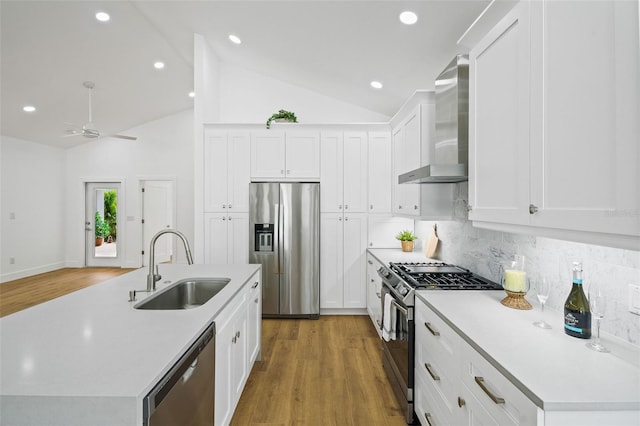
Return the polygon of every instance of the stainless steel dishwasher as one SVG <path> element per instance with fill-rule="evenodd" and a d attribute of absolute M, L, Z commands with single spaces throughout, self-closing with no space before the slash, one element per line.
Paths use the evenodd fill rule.
<path fill-rule="evenodd" d="M 212 323 L 163 378 L 150 392 L 144 399 L 143 406 L 144 426 L 197 426 L 214 425 L 215 353 L 215 323 Z"/>

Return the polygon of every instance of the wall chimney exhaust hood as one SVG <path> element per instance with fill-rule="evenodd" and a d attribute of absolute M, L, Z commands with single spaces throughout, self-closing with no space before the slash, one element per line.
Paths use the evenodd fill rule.
<path fill-rule="evenodd" d="M 458 55 L 442 72 L 436 79 L 435 86 L 435 143 L 433 147 L 428 147 L 432 164 L 426 165 L 398 176 L 398 183 L 403 184 L 407 183 L 430 184 L 463 182 L 468 180 L 468 136 L 469 82 L 468 55 Z"/>

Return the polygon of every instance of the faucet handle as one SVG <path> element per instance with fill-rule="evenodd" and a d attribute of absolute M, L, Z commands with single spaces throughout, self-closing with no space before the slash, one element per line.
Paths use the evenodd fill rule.
<path fill-rule="evenodd" d="M 154 275 L 154 281 L 159 281 L 162 277 L 159 273 L 159 265 L 156 264 L 156 273 Z"/>

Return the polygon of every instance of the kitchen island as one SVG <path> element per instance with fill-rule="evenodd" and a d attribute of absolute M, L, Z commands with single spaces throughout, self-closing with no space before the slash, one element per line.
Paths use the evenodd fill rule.
<path fill-rule="evenodd" d="M 201 307 L 185 310 L 140 310 L 133 307 L 150 294 L 139 291 L 136 302 L 129 302 L 129 291 L 145 289 L 147 269 L 141 269 L 0 319 L 0 425 L 141 425 L 143 420 L 142 406 L 144 397 L 225 307 L 249 282 L 260 269 L 260 265 L 160 265 L 161 280 L 157 284 L 158 291 L 181 279 L 190 278 L 225 277 L 231 279 L 224 289 Z"/>

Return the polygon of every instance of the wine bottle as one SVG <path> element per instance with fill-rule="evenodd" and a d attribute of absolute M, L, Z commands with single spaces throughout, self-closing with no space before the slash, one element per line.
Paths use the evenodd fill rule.
<path fill-rule="evenodd" d="M 579 338 L 588 339 L 591 337 L 591 315 L 588 301 L 584 293 L 582 285 L 582 264 L 579 262 L 573 262 L 572 269 L 573 276 L 572 283 L 572 287 L 564 305 L 564 327 L 565 333 L 571 336 Z"/>

